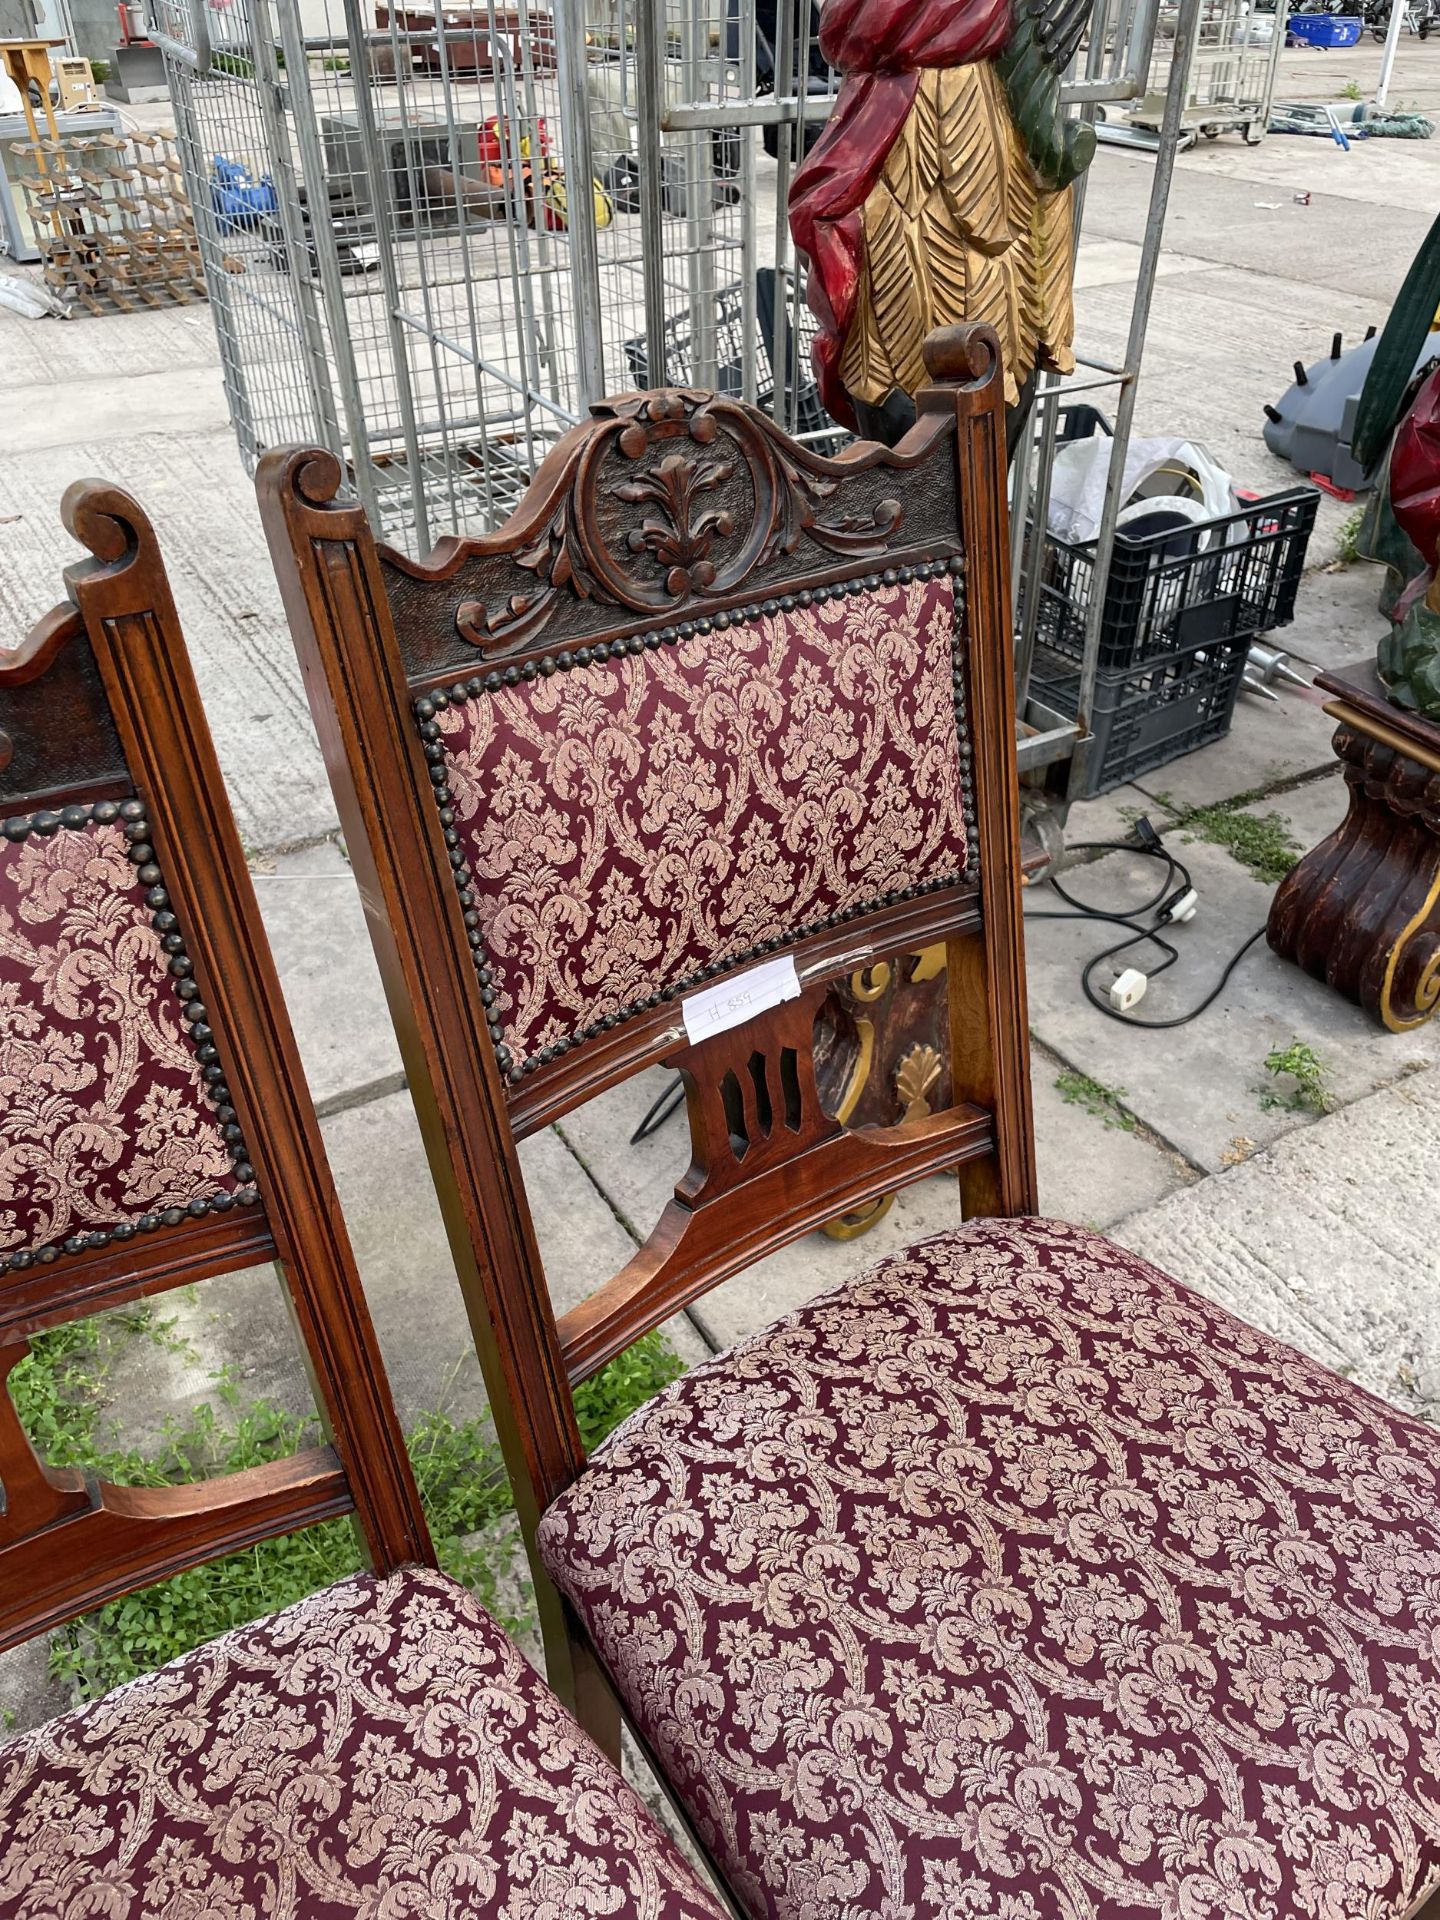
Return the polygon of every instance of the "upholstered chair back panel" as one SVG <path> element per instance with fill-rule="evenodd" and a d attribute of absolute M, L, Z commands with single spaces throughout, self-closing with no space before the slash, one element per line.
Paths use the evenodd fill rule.
<path fill-rule="evenodd" d="M 710 975 L 892 900 L 965 880 L 970 843 L 955 681 L 963 664 L 958 581 L 941 563 L 888 584 L 842 583 L 682 632 L 670 627 L 630 645 L 582 651 L 512 684 L 460 686 L 417 703 L 455 842 L 457 883 L 472 895 L 506 1067 L 520 1073 Z"/>
<path fill-rule="evenodd" d="M 222 1122 L 197 1060 L 191 965 L 173 913 L 146 904 L 153 859 L 141 803 L 111 801 L 9 818 L 0 845 L 0 1267 L 28 1266 L 33 1259 L 132 1234 L 230 1208 L 249 1171 L 238 1127 Z"/>

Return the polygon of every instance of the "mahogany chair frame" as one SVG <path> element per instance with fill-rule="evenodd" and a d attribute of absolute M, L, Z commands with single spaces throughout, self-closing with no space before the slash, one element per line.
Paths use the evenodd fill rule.
<path fill-rule="evenodd" d="M 257 1541 L 349 1513 L 377 1572 L 435 1557 L 243 854 L 152 527 L 125 492 L 93 480 L 70 487 L 61 506 L 65 526 L 92 556 L 67 571 L 68 596 L 0 664 L 0 830 L 10 842 L 115 818 L 148 855 L 138 871 L 148 905 L 171 928 L 170 970 L 198 1000 L 184 1008 L 213 1104 L 243 1142 L 242 1184 L 228 1207 L 170 1208 L 144 1225 L 75 1235 L 61 1247 L 0 1258 L 0 1382 L 6 1381 L 38 1330 L 267 1260 L 280 1264 L 329 1441 L 281 1461 L 193 1485 L 132 1490 L 45 1465 L 30 1443 L 8 1392 L 0 1391 L 0 1646 L 13 1646 L 113 1597 Z"/>
<path fill-rule="evenodd" d="M 632 394 L 598 406 L 550 452 L 513 518 L 492 536 L 444 539 L 424 562 L 378 548 L 361 508 L 338 499 L 342 473 L 328 452 L 290 448 L 266 454 L 257 475 L 261 512 L 366 911 L 528 1544 L 544 1509 L 584 1466 L 570 1389 L 635 1339 L 727 1275 L 834 1216 L 911 1180 L 956 1166 L 966 1215 L 1033 1213 L 1036 1203 L 1023 954 L 1008 580 L 1003 386 L 994 331 L 973 325 L 932 335 L 916 425 L 895 449 L 859 444 L 833 460 L 813 455 L 739 403 L 693 392 Z M 964 666 L 954 688 L 973 743 L 972 869 L 956 884 L 916 891 L 792 943 L 803 996 L 690 1047 L 672 994 L 520 1070 L 491 1027 L 435 791 L 440 753 L 421 732 L 437 701 L 556 671 L 663 641 L 764 612 L 947 571 L 963 591 Z M 678 1067 L 687 1085 L 694 1163 L 648 1242 L 617 1277 L 556 1322 L 516 1159 L 517 1142 L 656 1060 Z M 953 1107 L 894 1127 L 849 1132 L 820 1108 L 809 1057 L 814 1016 L 828 986 L 860 963 L 945 941 Z M 601 482 L 606 458 L 676 447 L 685 461 L 720 422 L 749 469 L 755 511 L 726 564 L 641 576 L 615 557 L 644 545 L 636 493 Z M 732 1064 L 750 1102 L 746 1065 L 756 1050 L 771 1062 L 789 1048 L 799 1063 L 797 1124 L 771 1133 L 738 1162 L 716 1086 Z M 536 1564 L 550 1681 L 613 1752 L 614 1703 L 576 1628 Z M 679 526 L 679 546 L 695 560 L 705 539 Z"/>

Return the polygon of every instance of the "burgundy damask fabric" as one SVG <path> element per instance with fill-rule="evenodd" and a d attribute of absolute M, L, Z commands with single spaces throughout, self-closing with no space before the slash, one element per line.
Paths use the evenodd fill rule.
<path fill-rule="evenodd" d="M 966 863 L 966 834 L 953 689 L 955 589 L 948 575 L 835 599 L 474 697 L 439 714 L 450 790 L 474 889 L 506 1044 L 521 1063 L 546 1046 L 593 1030 L 659 991 L 691 982 L 706 964 L 732 960 L 847 908 L 873 904 L 906 887 L 960 878 Z"/>
<path fill-rule="evenodd" d="M 436 1571 L 411 1568 L 382 1580 L 360 1575 L 208 1646 L 0 1749 L 0 1912 L 12 1920 L 462 1920 L 725 1920 L 724 1911 L 698 1883 L 633 1793 L 464 1589 Z"/>
<path fill-rule="evenodd" d="M 120 825 L 92 823 L 0 845 L 0 1254 L 38 1248 L 237 1188 L 230 1153 L 204 1090 L 195 1053 Z"/>
<path fill-rule="evenodd" d="M 1440 1878 L 1440 1435 L 1187 1291 L 1128 1252 L 1067 1224 L 983 1221 L 916 1246 L 681 1379 L 625 1423 L 542 1519 L 540 1550 L 748 1912 L 776 1920 L 1399 1920 Z"/>

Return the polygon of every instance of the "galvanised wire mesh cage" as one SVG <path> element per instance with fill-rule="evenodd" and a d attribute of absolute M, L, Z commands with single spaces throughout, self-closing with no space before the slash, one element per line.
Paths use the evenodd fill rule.
<path fill-rule="evenodd" d="M 817 56 L 813 0 L 580 1 L 578 5 L 399 6 L 344 0 L 152 0 L 154 33 L 164 50 L 234 426 L 246 461 L 287 440 L 317 439 L 335 451 L 373 522 L 393 543 L 420 552 L 447 530 L 485 531 L 505 518 L 550 445 L 604 392 L 670 380 L 712 386 L 759 404 L 830 451 L 842 437 L 820 409 L 808 371 L 808 324 L 783 213 L 790 172 L 827 111 L 836 83 Z"/>
<path fill-rule="evenodd" d="M 754 403 L 823 452 L 846 439 L 822 409 L 809 367 L 811 324 L 784 210 L 793 172 L 830 111 L 839 84 L 818 50 L 819 0 L 486 0 L 443 6 L 380 0 L 148 0 L 152 37 L 162 46 L 235 430 L 246 461 L 289 440 L 321 441 L 337 454 L 372 522 L 393 543 L 420 552 L 446 531 L 486 531 L 503 521 L 552 443 L 604 393 L 666 382 L 712 387 Z M 1093 0 L 1088 38 L 1063 95 L 1073 111 L 1133 98 L 1144 88 L 1157 0 Z M 1153 200 L 1144 251 L 1152 277 L 1164 198 Z M 1079 356 L 1105 380 L 1134 374 Z M 1029 491 L 1012 516 L 1024 527 Z"/>

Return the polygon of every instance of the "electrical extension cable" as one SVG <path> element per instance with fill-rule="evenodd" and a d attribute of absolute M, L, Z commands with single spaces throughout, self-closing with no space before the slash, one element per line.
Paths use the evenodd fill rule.
<path fill-rule="evenodd" d="M 1097 954 L 1082 968 L 1081 985 L 1087 998 L 1099 1011 L 1129 1026 L 1162 1031 L 1188 1024 L 1209 1008 L 1224 990 L 1236 968 L 1266 930 L 1259 927 L 1228 961 L 1214 989 L 1187 1013 L 1154 1021 L 1131 1016 L 1130 1009 L 1142 999 L 1150 981 L 1176 963 L 1181 953 L 1159 932 L 1162 927 L 1187 923 L 1194 918 L 1200 903 L 1187 866 L 1166 847 L 1147 816 L 1140 817 L 1127 840 L 1072 843 L 1069 852 L 1132 852 L 1165 862 L 1165 875 L 1156 893 L 1123 915 L 1089 905 L 1073 896 L 1053 874 L 1045 879 L 1072 911 L 1026 910 L 1025 919 L 1091 920 L 1125 927 L 1129 936 Z M 1147 973 L 1136 967 L 1124 967 L 1103 997 L 1091 982 L 1097 967 L 1143 943 L 1154 945 L 1165 957 Z M 684 1090 L 678 1079 L 660 1092 L 629 1139 L 633 1147 L 655 1134 L 684 1101 Z M 1155 912 L 1153 925 L 1141 925 L 1137 916 Z"/>
<path fill-rule="evenodd" d="M 1191 921 L 1198 907 L 1198 896 L 1186 865 L 1166 847 L 1147 816 L 1140 817 L 1127 840 L 1073 843 L 1070 852 L 1131 852 L 1162 861 L 1166 871 L 1159 887 L 1149 898 L 1121 914 L 1087 904 L 1068 891 L 1052 873 L 1045 880 L 1072 911 L 1026 909 L 1025 919 L 1092 920 L 1125 928 L 1129 936 L 1093 956 L 1081 971 L 1081 984 L 1087 1000 L 1102 1013 L 1126 1025 L 1151 1030 L 1171 1029 L 1188 1024 L 1208 1009 L 1221 994 L 1240 962 L 1265 933 L 1264 925 L 1255 931 L 1229 959 L 1212 991 L 1188 1012 L 1165 1019 L 1149 1020 L 1133 1016 L 1131 1010 L 1144 995 L 1149 982 L 1179 961 L 1181 951 L 1162 936 L 1161 928 Z M 1135 967 L 1123 968 L 1104 995 L 1093 985 L 1093 975 L 1099 966 L 1147 942 L 1165 957 L 1147 972 Z M 1155 915 L 1151 925 L 1141 925 L 1140 916 Z"/>
<path fill-rule="evenodd" d="M 630 1137 L 629 1142 L 632 1147 L 638 1145 L 658 1131 L 683 1102 L 685 1097 L 684 1087 L 678 1076 L 657 1096 Z"/>

